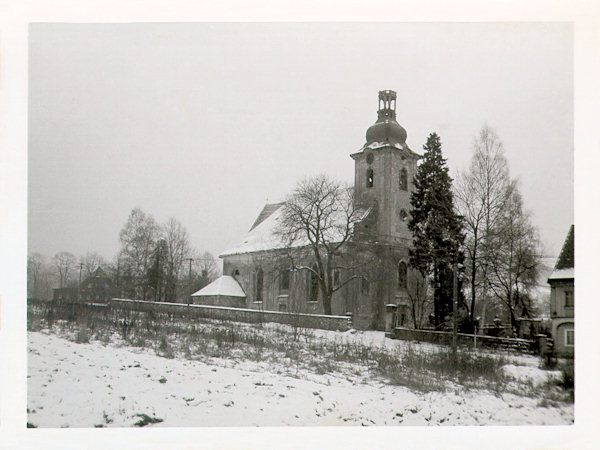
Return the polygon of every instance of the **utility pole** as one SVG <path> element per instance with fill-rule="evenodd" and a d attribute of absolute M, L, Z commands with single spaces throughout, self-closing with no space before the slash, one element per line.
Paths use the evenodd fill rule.
<path fill-rule="evenodd" d="M 117 267 L 116 280 L 118 296 L 120 298 L 122 298 L 122 295 L 120 285 L 120 258 L 117 258 Z"/>
<path fill-rule="evenodd" d="M 78 289 L 78 301 L 81 301 L 81 288 L 82 274 L 82 270 L 83 264 L 84 263 L 80 262 L 79 280 Z"/>
<path fill-rule="evenodd" d="M 453 356 L 456 357 L 457 345 L 457 316 L 458 304 L 458 281 L 457 264 L 458 263 L 454 262 L 453 267 L 453 325 L 452 344 L 452 348 Z"/>
<path fill-rule="evenodd" d="M 191 294 L 192 294 L 191 290 L 192 284 L 192 280 L 191 271 L 193 258 L 188 258 L 189 266 L 189 272 L 188 285 L 188 289 L 187 304 L 189 305 L 191 301 Z"/>

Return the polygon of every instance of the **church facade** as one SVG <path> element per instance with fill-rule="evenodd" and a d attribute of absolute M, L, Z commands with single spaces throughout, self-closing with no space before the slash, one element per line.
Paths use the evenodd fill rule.
<path fill-rule="evenodd" d="M 396 121 L 396 92 L 387 90 L 379 92 L 377 120 L 367 131 L 364 146 L 349 156 L 355 161 L 354 193 L 366 213 L 354 228 L 352 238 L 345 246 L 344 254 L 339 258 L 365 261 L 362 272 L 370 275 L 356 277 L 333 293 L 331 304 L 332 314 L 341 315 L 352 313 L 354 328 L 382 329 L 385 325 L 385 308 L 397 309 L 397 325 L 414 326 L 414 313 L 409 281 L 417 275 L 409 269 L 409 251 L 412 241 L 412 235 L 408 228 L 412 184 L 420 155 L 412 151 L 406 143 L 407 131 Z M 221 254 L 223 261 L 223 275 L 233 277 L 246 295 L 239 305 L 251 309 L 323 314 L 323 305 L 317 283 L 310 271 L 292 269 L 285 257 L 291 249 L 283 249 L 274 232 L 281 215 L 283 203 L 266 204 L 240 245 Z M 292 248 L 300 265 L 310 266 L 312 253 Z M 333 273 L 334 285 L 350 275 L 337 269 Z"/>

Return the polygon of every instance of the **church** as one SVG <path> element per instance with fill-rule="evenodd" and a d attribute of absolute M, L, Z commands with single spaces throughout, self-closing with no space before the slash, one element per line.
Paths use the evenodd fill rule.
<path fill-rule="evenodd" d="M 408 267 L 412 235 L 407 226 L 410 208 L 410 195 L 420 155 L 412 151 L 406 143 L 407 131 L 396 121 L 396 92 L 389 90 L 379 91 L 377 121 L 367 129 L 365 142 L 359 150 L 349 155 L 355 161 L 354 194 L 361 203 L 365 213 L 354 227 L 351 239 L 345 245 L 345 256 L 372 261 L 370 276 L 355 277 L 335 291 L 331 299 L 331 313 L 338 316 L 352 313 L 353 327 L 361 329 L 384 329 L 386 306 L 397 310 L 397 325 L 412 326 L 415 322 L 409 289 L 410 280 L 418 275 Z M 323 314 L 323 302 L 313 275 L 307 270 L 295 270 L 282 256 L 282 243 L 274 231 L 281 217 L 283 203 L 266 204 L 239 245 L 222 253 L 219 257 L 223 259 L 223 277 L 192 296 L 195 303 L 276 311 Z M 309 253 L 294 249 L 304 265 L 311 265 Z M 333 272 L 333 284 L 348 276 L 338 269 Z"/>

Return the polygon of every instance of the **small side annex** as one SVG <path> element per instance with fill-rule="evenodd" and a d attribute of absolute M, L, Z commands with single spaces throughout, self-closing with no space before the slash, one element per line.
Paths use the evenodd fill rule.
<path fill-rule="evenodd" d="M 192 301 L 195 304 L 232 307 L 245 307 L 246 299 L 246 294 L 234 277 L 227 275 L 222 275 L 214 281 L 191 295 Z"/>

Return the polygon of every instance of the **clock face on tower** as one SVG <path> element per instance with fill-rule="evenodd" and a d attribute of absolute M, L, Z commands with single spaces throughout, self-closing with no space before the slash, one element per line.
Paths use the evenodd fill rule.
<path fill-rule="evenodd" d="M 372 164 L 374 158 L 372 153 L 368 153 L 366 156 L 366 161 L 368 164 Z"/>

